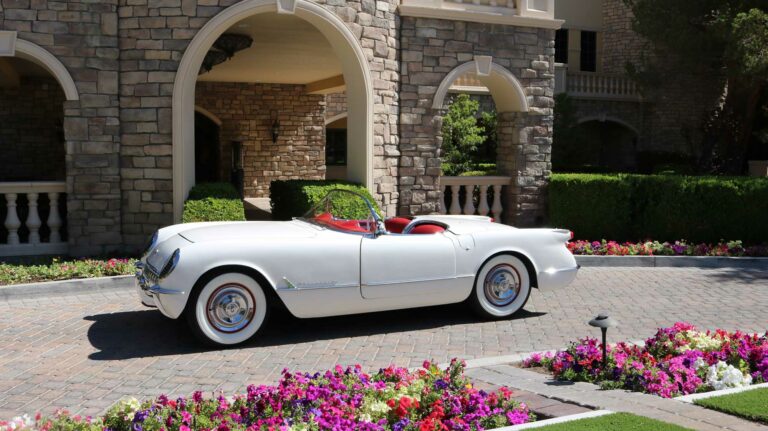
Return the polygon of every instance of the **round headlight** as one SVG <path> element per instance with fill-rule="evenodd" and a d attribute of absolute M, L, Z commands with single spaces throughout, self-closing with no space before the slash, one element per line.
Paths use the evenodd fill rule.
<path fill-rule="evenodd" d="M 163 267 L 159 275 L 161 279 L 166 277 L 174 270 L 178 263 L 180 256 L 180 249 L 177 248 L 173 253 L 166 263 Z"/>
<path fill-rule="evenodd" d="M 158 232 L 155 232 L 150 239 L 148 243 L 145 247 L 143 253 L 142 251 L 141 257 L 145 257 L 147 255 L 154 249 L 157 244 L 158 238 Z"/>

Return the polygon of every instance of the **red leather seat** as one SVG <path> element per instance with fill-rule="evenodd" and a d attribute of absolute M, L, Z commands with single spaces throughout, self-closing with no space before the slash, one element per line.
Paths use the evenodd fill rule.
<path fill-rule="evenodd" d="M 409 233 L 412 234 L 433 234 L 440 233 L 445 231 L 444 227 L 436 224 L 427 223 L 423 224 L 420 224 L 411 229 Z"/>
<path fill-rule="evenodd" d="M 395 217 L 385 220 L 385 226 L 387 231 L 391 233 L 395 233 L 397 234 L 401 233 L 405 228 L 411 221 L 410 219 L 403 217 Z"/>

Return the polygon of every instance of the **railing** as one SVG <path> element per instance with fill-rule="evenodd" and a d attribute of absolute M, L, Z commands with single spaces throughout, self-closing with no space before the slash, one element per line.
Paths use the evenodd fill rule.
<path fill-rule="evenodd" d="M 400 0 L 400 15 L 435 18 L 462 19 L 466 20 L 504 24 L 517 24 L 538 26 L 542 24 L 542 20 L 554 21 L 554 0 Z"/>
<path fill-rule="evenodd" d="M 4 224 L 7 234 L 4 242 L 0 242 L 0 256 L 13 256 L 59 254 L 67 253 L 67 243 L 63 242 L 60 232 L 63 222 L 59 212 L 59 199 L 66 191 L 65 182 L 0 182 L 0 193 L 4 198 L 6 209 Z M 47 195 L 49 211 L 45 221 L 41 220 L 39 209 L 39 200 L 41 195 Z M 19 199 L 22 195 L 26 197 L 26 216 L 22 222 L 19 216 Z M 42 241 L 40 232 L 42 227 L 47 227 L 47 241 Z M 27 232 L 23 242 L 19 231 L 23 229 Z"/>
<path fill-rule="evenodd" d="M 500 222 L 503 209 L 501 199 L 502 188 L 511 184 L 511 178 L 502 176 L 472 176 L 456 177 L 444 176 L 440 178 L 441 190 L 441 206 L 440 213 L 457 215 L 461 214 L 470 215 L 477 214 L 485 216 L 491 214 L 496 222 Z M 446 197 L 450 187 L 450 206 L 446 206 Z M 464 190 L 463 205 L 460 201 L 460 191 Z M 489 206 L 489 187 L 492 191 L 492 198 Z M 476 197 L 475 191 L 479 192 Z"/>
<path fill-rule="evenodd" d="M 627 77 L 618 75 L 610 75 L 594 73 L 573 73 L 569 72 L 560 78 L 560 82 L 564 84 L 567 94 L 572 97 L 597 99 L 604 100 L 621 100 L 634 101 L 639 100 L 640 96 L 636 85 L 632 80 Z M 556 94 L 558 91 L 556 78 Z"/>

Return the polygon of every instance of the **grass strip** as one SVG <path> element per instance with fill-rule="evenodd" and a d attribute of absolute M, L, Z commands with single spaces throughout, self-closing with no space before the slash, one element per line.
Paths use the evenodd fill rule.
<path fill-rule="evenodd" d="M 537 430 L 556 431 L 601 431 L 610 430 L 633 431 L 645 430 L 652 431 L 691 431 L 686 428 L 652 419 L 627 413 L 617 413 L 608 415 L 551 425 L 533 429 Z"/>
<path fill-rule="evenodd" d="M 737 416 L 752 421 L 768 424 L 768 388 L 761 388 L 738 393 L 708 398 L 695 400 L 694 403 L 706 408 Z"/>

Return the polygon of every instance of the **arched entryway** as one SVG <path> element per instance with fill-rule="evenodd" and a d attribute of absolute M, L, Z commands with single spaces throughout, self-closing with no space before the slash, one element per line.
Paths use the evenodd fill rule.
<path fill-rule="evenodd" d="M 174 215 L 176 220 L 180 219 L 184 198 L 195 181 L 194 138 L 194 117 L 195 89 L 203 59 L 213 44 L 223 33 L 242 20 L 256 15 L 273 13 L 290 14 L 312 25 L 328 40 L 340 62 L 348 100 L 349 113 L 347 178 L 371 186 L 373 182 L 372 167 L 373 149 L 373 85 L 366 57 L 355 36 L 339 18 L 320 5 L 303 0 L 276 2 L 272 0 L 246 0 L 225 10 L 210 20 L 198 33 L 188 47 L 183 57 L 174 83 L 173 106 L 173 149 Z"/>
<path fill-rule="evenodd" d="M 446 75 L 437 90 L 432 105 L 435 115 L 436 134 L 441 144 L 442 120 L 451 99 L 448 95 L 457 80 L 471 81 L 491 97 L 496 108 L 496 175 L 479 177 L 440 177 L 441 212 L 470 214 L 475 213 L 494 216 L 499 221 L 519 225 L 529 225 L 537 223 L 542 217 L 541 208 L 530 204 L 539 201 L 538 191 L 534 192 L 532 178 L 541 177 L 545 174 L 540 166 L 548 162 L 548 154 L 532 155 L 536 133 L 546 134 L 547 126 L 537 125 L 544 130 L 537 130 L 533 127 L 539 118 L 530 118 L 528 97 L 520 81 L 508 70 L 492 61 L 491 57 L 477 56 L 475 60 L 458 66 Z M 459 196 L 473 196 L 474 199 L 459 200 Z"/>
<path fill-rule="evenodd" d="M 0 157 L 4 162 L 4 168 L 0 173 L 0 256 L 14 256 L 44 254 L 63 254 L 67 252 L 66 203 L 67 149 L 64 122 L 65 102 L 79 100 L 77 89 L 65 66 L 42 47 L 26 40 L 16 39 L 14 34 L 14 40 L 4 45 L 13 47 L 9 55 L 0 55 Z"/>

